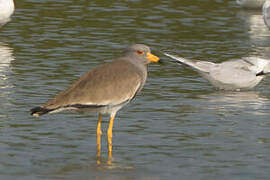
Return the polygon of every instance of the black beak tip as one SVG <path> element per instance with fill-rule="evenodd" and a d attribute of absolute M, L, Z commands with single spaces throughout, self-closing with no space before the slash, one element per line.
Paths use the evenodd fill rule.
<path fill-rule="evenodd" d="M 262 71 L 258 73 L 257 72 L 256 76 L 260 76 L 267 75 Z"/>
<path fill-rule="evenodd" d="M 164 64 L 165 61 L 161 59 L 157 62 L 160 64 Z"/>

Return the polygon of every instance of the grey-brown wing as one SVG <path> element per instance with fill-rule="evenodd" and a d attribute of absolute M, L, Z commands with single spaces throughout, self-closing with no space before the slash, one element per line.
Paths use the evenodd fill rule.
<path fill-rule="evenodd" d="M 68 89 L 64 91 L 57 96 L 46 104 L 45 107 L 50 108 L 56 108 L 73 104 L 96 105 L 116 105 L 127 101 L 133 97 L 143 84 L 142 78 L 136 67 L 130 63 L 126 61 L 115 61 L 117 62 L 108 63 L 101 66 L 89 72 L 84 75 L 79 79 Z"/>

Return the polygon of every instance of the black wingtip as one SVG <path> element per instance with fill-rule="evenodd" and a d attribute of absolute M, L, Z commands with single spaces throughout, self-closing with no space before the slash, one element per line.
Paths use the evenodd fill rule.
<path fill-rule="evenodd" d="M 36 108 L 32 108 L 30 111 L 32 116 L 36 116 L 37 117 L 44 114 L 48 113 L 50 110 L 42 107 L 34 107 Z"/>

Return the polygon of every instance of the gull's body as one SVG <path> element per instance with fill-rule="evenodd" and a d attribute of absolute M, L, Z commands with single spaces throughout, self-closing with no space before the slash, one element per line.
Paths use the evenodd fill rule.
<path fill-rule="evenodd" d="M 0 27 L 7 23 L 9 20 L 10 22 L 10 17 L 13 13 L 15 8 L 13 0 L 0 0 Z"/>
<path fill-rule="evenodd" d="M 270 29 L 270 0 L 266 0 L 263 6 L 262 11 L 264 21 L 267 27 Z"/>
<path fill-rule="evenodd" d="M 266 59 L 255 57 L 250 57 L 243 59 L 232 61 L 228 61 L 220 63 L 215 63 L 204 61 L 195 61 L 183 58 L 168 54 L 164 54 L 174 59 L 178 62 L 187 66 L 198 72 L 202 77 L 206 79 L 215 87 L 219 89 L 226 90 L 244 90 L 252 88 L 256 86 L 266 75 L 270 73 L 270 61 Z"/>
<path fill-rule="evenodd" d="M 108 146 L 108 150 L 110 157 L 112 150 L 112 131 L 114 118 L 118 110 L 131 101 L 144 86 L 147 76 L 147 65 L 151 62 L 158 62 L 159 58 L 150 53 L 150 48 L 144 45 L 137 44 L 127 48 L 124 52 L 123 56 L 109 63 L 105 63 L 90 71 L 77 80 L 71 87 L 61 93 L 54 98 L 43 105 L 42 106 L 31 109 L 31 114 L 34 116 L 38 116 L 49 113 L 55 113 L 68 110 L 69 111 L 82 112 L 91 111 L 98 112 L 99 115 L 97 129 L 97 155 L 99 156 L 101 147 L 100 143 L 101 133 L 101 123 L 103 114 L 110 114 L 110 123 L 107 132 Z"/>
<path fill-rule="evenodd" d="M 239 4 L 241 7 L 249 9 L 255 9 L 262 8 L 263 4 L 264 4 L 265 0 L 236 0 L 237 4 Z"/>

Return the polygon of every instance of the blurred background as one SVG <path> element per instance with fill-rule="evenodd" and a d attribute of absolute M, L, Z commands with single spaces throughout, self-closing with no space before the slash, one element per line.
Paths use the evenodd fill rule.
<path fill-rule="evenodd" d="M 39 179 L 126 179 L 144 179 L 148 180 L 175 179 L 269 179 L 270 157 L 270 114 L 270 79 L 266 79 L 252 91 L 234 92 L 217 91 L 205 80 L 192 70 L 172 63 L 161 53 L 168 52 L 184 57 L 214 62 L 221 62 L 251 56 L 270 58 L 270 32 L 264 24 L 260 9 L 256 10 L 244 10 L 233 0 L 151 0 L 147 1 L 135 0 L 110 2 L 101 0 L 57 0 L 15 0 L 16 9 L 11 21 L 0 28 L 0 179 L 18 179 L 22 180 Z M 97 116 L 93 114 L 57 114 L 35 118 L 30 116 L 29 111 L 32 107 L 41 105 L 84 73 L 105 62 L 109 62 L 118 57 L 125 48 L 133 43 L 142 43 L 151 47 L 152 52 L 166 61 L 163 65 L 153 64 L 149 65 L 148 80 L 142 92 L 126 107 L 119 111 L 114 125 L 113 150 L 113 161 L 107 164 L 106 138 L 102 138 L 102 157 L 100 165 L 96 163 L 96 134 Z M 104 117 L 103 132 L 107 127 L 108 119 Z"/>

